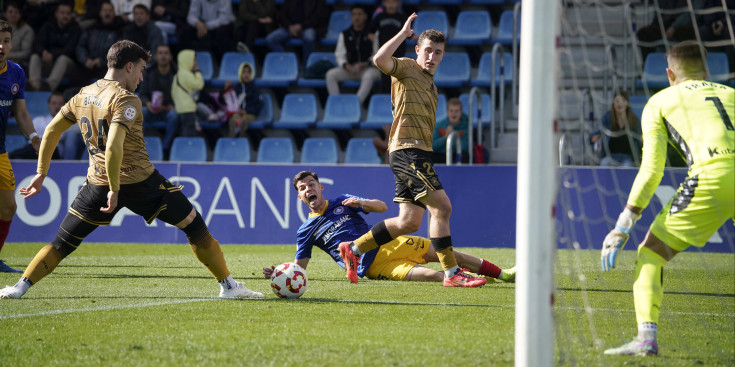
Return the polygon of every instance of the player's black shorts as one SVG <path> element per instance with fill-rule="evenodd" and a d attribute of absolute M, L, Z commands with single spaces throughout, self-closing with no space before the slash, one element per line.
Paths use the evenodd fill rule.
<path fill-rule="evenodd" d="M 432 152 L 412 148 L 398 150 L 390 153 L 389 158 L 390 167 L 394 174 L 396 185 L 394 202 L 399 203 L 413 203 L 422 207 L 426 207 L 418 201 L 430 191 L 435 191 L 443 189 L 443 188 L 434 169 L 432 159 Z"/>
<path fill-rule="evenodd" d="M 110 187 L 92 185 L 86 182 L 75 198 L 68 212 L 87 222 L 96 225 L 108 225 L 114 216 L 122 207 L 126 207 L 136 214 L 140 215 L 150 224 L 156 217 L 167 223 L 174 225 L 184 220 L 191 211 L 193 206 L 181 191 L 182 186 L 175 186 L 156 170 L 145 180 L 138 183 L 120 185 L 117 208 L 111 213 L 104 213 L 99 209 L 107 206 L 107 195 Z"/>

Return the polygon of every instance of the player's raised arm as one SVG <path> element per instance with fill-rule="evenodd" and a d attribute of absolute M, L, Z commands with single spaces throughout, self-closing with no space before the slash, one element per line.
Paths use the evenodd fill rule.
<path fill-rule="evenodd" d="M 44 137 L 40 142 L 39 154 L 37 168 L 37 174 L 32 180 L 28 187 L 21 187 L 19 191 L 20 195 L 27 199 L 42 191 L 42 184 L 48 172 L 51 162 L 51 158 L 63 132 L 74 124 L 68 120 L 60 113 L 54 117 L 45 130 Z"/>
<path fill-rule="evenodd" d="M 353 207 L 358 207 L 362 206 L 366 213 L 373 212 L 379 212 L 381 213 L 387 211 L 387 205 L 383 201 L 376 199 L 361 200 L 355 197 L 350 197 L 342 201 L 342 205 Z"/>
<path fill-rule="evenodd" d="M 414 32 L 412 28 L 413 21 L 417 18 L 417 13 L 412 13 L 404 24 L 403 28 L 392 38 L 383 45 L 376 53 L 373 58 L 374 64 L 383 72 L 387 74 L 393 69 L 394 65 L 392 55 L 405 40 L 413 35 Z"/>

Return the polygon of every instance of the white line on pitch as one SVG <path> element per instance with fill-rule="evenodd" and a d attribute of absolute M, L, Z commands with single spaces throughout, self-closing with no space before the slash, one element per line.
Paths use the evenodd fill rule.
<path fill-rule="evenodd" d="M 149 307 L 167 305 L 190 303 L 215 300 L 219 300 L 221 298 L 196 298 L 194 299 L 178 300 L 162 302 L 155 302 L 139 304 L 121 305 L 96 307 L 92 307 L 75 309 L 67 309 L 46 311 L 35 313 L 8 315 L 0 315 L 0 320 L 5 319 L 9 319 L 44 316 L 62 314 L 82 312 L 113 310 L 135 308 Z"/>

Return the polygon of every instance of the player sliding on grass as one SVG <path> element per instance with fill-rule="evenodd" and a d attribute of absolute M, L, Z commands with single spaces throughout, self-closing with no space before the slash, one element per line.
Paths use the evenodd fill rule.
<path fill-rule="evenodd" d="M 120 208 L 125 207 L 144 218 L 149 223 L 158 218 L 183 230 L 196 256 L 211 272 L 220 284 L 220 298 L 264 298 L 263 294 L 251 291 L 232 278 L 217 240 L 213 238 L 200 215 L 181 191 L 181 186 L 175 186 L 161 175 L 149 161 L 144 142 L 140 99 L 133 93 L 142 79 L 142 73 L 150 57 L 150 53 L 131 41 L 119 41 L 112 46 L 107 55 L 108 70 L 104 78 L 84 88 L 66 104 L 47 127 L 40 149 L 37 173 L 27 188 L 21 188 L 19 193 L 27 199 L 39 193 L 49 168 L 51 156 L 63 131 L 78 123 L 91 158 L 87 180 L 75 198 L 53 241 L 39 251 L 16 284 L 0 289 L 0 298 L 21 298 L 30 287 L 52 272 L 58 264 L 81 244 L 82 240 L 100 225 L 108 225 Z"/>
<path fill-rule="evenodd" d="M 369 231 L 353 242 L 340 245 L 340 255 L 344 260 L 347 276 L 353 283 L 357 283 L 357 257 L 392 241 L 400 236 L 416 232 L 420 228 L 423 216 L 427 208 L 431 214 L 430 225 L 430 242 L 444 270 L 444 286 L 459 287 L 474 287 L 484 285 L 487 280 L 467 275 L 460 267 L 453 251 L 449 221 L 452 209 L 451 203 L 434 170 L 432 159 L 433 131 L 436 121 L 436 112 L 438 101 L 438 92 L 432 78 L 444 55 L 445 35 L 437 30 L 426 30 L 420 35 L 416 47 L 417 59 L 391 57 L 405 39 L 413 35 L 412 23 L 418 17 L 414 12 L 407 20 L 400 31 L 380 48 L 373 58 L 375 65 L 386 74 L 391 76 L 391 99 L 394 117 L 388 143 L 389 163 L 396 181 L 394 202 L 399 203 L 399 216 L 378 223 Z"/>
<path fill-rule="evenodd" d="M 319 181 L 316 173 L 308 171 L 301 171 L 294 177 L 293 184 L 298 193 L 298 197 L 311 209 L 308 220 L 297 231 L 297 247 L 295 262 L 304 268 L 308 266 L 313 246 L 317 247 L 329 254 L 338 265 L 345 267 L 339 255 L 338 245 L 344 241 L 351 241 L 368 231 L 368 225 L 359 213 L 384 212 L 388 209 L 385 203 L 376 199 L 365 199 L 349 195 L 341 195 L 331 200 L 325 200 L 323 194 L 324 187 Z M 357 274 L 372 279 L 381 279 L 415 281 L 433 281 L 440 282 L 444 280 L 444 273 L 418 265 L 430 262 L 439 262 L 438 258 L 428 239 L 416 236 L 400 236 L 378 249 L 374 249 L 364 254 L 358 261 Z M 461 266 L 479 274 L 509 282 L 515 282 L 515 269 L 503 270 L 486 260 L 465 253 L 454 251 L 455 257 Z M 268 279 L 272 273 L 272 267 L 263 269 L 264 274 Z"/>
<path fill-rule="evenodd" d="M 671 86 L 651 97 L 642 113 L 643 149 L 642 164 L 633 184 L 626 206 L 618 219 L 615 227 L 605 238 L 601 255 L 602 268 L 606 271 L 615 267 L 616 256 L 626 243 L 631 229 L 650 200 L 663 175 L 666 156 L 668 135 L 681 151 L 689 167 L 688 175 L 675 195 L 656 217 L 638 250 L 634 289 L 634 296 L 638 330 L 637 337 L 620 347 L 606 350 L 604 354 L 632 355 L 645 356 L 658 354 L 657 327 L 663 292 L 663 266 L 677 254 L 690 246 L 702 247 L 713 233 L 729 219 L 735 218 L 735 129 L 733 122 L 735 107 L 735 92 L 733 88 L 704 80 L 708 77 L 704 54 L 700 45 L 693 41 L 676 44 L 669 50 L 667 74 Z"/>

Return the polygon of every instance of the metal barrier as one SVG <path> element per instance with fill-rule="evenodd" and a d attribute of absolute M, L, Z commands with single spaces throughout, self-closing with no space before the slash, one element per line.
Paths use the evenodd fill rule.
<path fill-rule="evenodd" d="M 470 165 L 474 164 L 474 152 L 473 145 L 475 144 L 474 139 L 473 129 L 475 118 L 473 113 L 475 104 L 477 103 L 479 95 L 479 91 L 478 87 L 474 87 L 469 91 L 468 111 L 469 129 L 468 127 L 469 155 L 469 163 Z M 482 105 L 481 100 L 478 106 L 476 119 L 478 124 L 477 129 L 477 144 L 481 146 L 482 144 Z"/>
<path fill-rule="evenodd" d="M 456 154 L 457 164 L 462 165 L 462 151 L 461 140 L 458 131 L 453 131 L 448 135 L 446 145 L 447 143 L 446 150 L 446 165 L 452 165 L 453 163 L 452 157 L 453 153 L 453 147 L 457 146 L 456 147 L 457 152 Z"/>
<path fill-rule="evenodd" d="M 498 123 L 501 133 L 505 133 L 504 114 L 505 82 L 505 64 L 504 49 L 501 44 L 497 43 L 492 47 L 491 58 L 490 109 L 490 132 L 491 148 L 497 148 L 497 140 L 495 135 L 496 127 L 496 110 L 498 111 L 497 115 L 499 115 L 499 123 Z M 500 104 L 499 108 L 496 108 L 496 88 L 498 88 L 496 80 L 496 64 L 498 57 L 498 52 L 500 55 L 500 71 L 502 80 L 499 87 L 500 99 Z M 514 73 L 516 73 L 517 67 L 513 67 Z M 514 107 L 517 101 L 514 101 Z"/>

